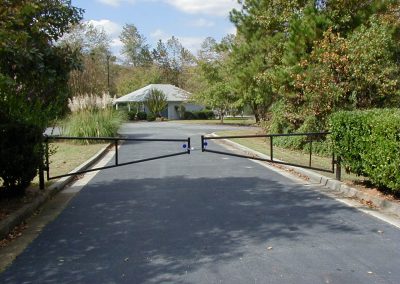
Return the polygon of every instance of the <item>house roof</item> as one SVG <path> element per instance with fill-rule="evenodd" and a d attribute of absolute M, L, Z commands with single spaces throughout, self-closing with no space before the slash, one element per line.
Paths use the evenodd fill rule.
<path fill-rule="evenodd" d="M 151 84 L 147 86 L 130 93 L 115 100 L 114 103 L 131 102 L 141 102 L 145 101 L 147 97 L 150 93 L 152 89 L 156 89 L 163 92 L 166 97 L 168 102 L 175 102 L 186 101 L 190 97 L 191 93 L 188 92 L 173 85 L 167 84 Z"/>

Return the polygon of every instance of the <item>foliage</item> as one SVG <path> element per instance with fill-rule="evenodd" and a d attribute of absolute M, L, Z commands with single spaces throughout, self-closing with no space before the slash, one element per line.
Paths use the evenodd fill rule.
<path fill-rule="evenodd" d="M 71 71 L 68 83 L 69 88 L 73 96 L 75 96 L 86 93 L 96 93 L 109 92 L 115 95 L 116 89 L 115 82 L 116 70 L 115 63 L 116 57 L 111 55 L 109 39 L 105 31 L 88 23 L 81 23 L 74 26 L 72 30 L 61 39 L 58 44 L 61 46 L 65 46 L 70 48 L 78 54 L 82 64 L 79 69 Z"/>
<path fill-rule="evenodd" d="M 375 109 L 367 111 L 347 111 L 335 113 L 330 120 L 335 153 L 342 159 L 342 163 L 346 171 L 365 176 L 370 178 L 373 183 L 379 186 L 388 188 L 394 191 L 400 191 L 400 129 L 400 109 Z"/>
<path fill-rule="evenodd" d="M 196 117 L 194 113 L 189 111 L 185 111 L 183 115 L 183 119 L 187 120 L 191 120 L 196 119 Z"/>
<path fill-rule="evenodd" d="M 161 117 L 161 113 L 168 105 L 167 99 L 165 94 L 161 91 L 156 89 L 152 89 L 149 94 L 148 94 L 144 103 L 150 112 L 150 113 L 156 117 Z"/>
<path fill-rule="evenodd" d="M 175 110 L 178 114 L 180 119 L 184 118 L 184 114 L 186 110 L 185 106 L 183 106 L 185 105 L 181 103 L 180 105 L 176 105 L 175 108 Z"/>
<path fill-rule="evenodd" d="M 25 0 L 21 1 L 2 1 L 0 17 L 0 36 L 1 40 L 0 55 L 0 116 L 2 120 L 15 121 L 29 121 L 44 128 L 48 121 L 59 115 L 65 110 L 68 93 L 67 85 L 68 75 L 71 70 L 77 67 L 78 60 L 76 53 L 67 47 L 56 46 L 54 42 L 59 40 L 61 36 L 70 30 L 71 25 L 75 24 L 82 18 L 82 10 L 72 6 L 70 1 L 60 0 Z"/>
<path fill-rule="evenodd" d="M 161 40 L 158 41 L 155 48 L 151 51 L 150 55 L 146 55 L 146 59 L 137 58 L 135 64 L 129 64 L 120 67 L 116 81 L 118 97 L 126 94 L 150 84 L 172 84 L 189 91 L 197 90 L 198 83 L 195 79 L 196 75 L 194 71 L 195 67 L 195 58 L 179 41 L 176 37 L 172 37 L 165 42 Z M 136 30 L 138 41 L 143 42 L 134 49 L 133 46 L 135 41 L 131 39 L 130 44 L 132 44 L 131 50 L 135 50 L 128 54 L 134 53 L 140 57 L 138 53 L 140 49 L 148 50 L 148 46 L 144 41 L 144 37 Z"/>
<path fill-rule="evenodd" d="M 147 121 L 152 122 L 150 121 L 155 121 L 157 117 L 153 114 L 151 112 L 148 116 L 147 114 Z"/>
<path fill-rule="evenodd" d="M 136 118 L 136 111 L 129 111 L 127 112 L 128 120 L 130 121 L 134 121 Z"/>
<path fill-rule="evenodd" d="M 138 112 L 136 118 L 139 120 L 146 120 L 147 118 L 147 113 L 145 112 Z"/>
<path fill-rule="evenodd" d="M 193 112 L 194 114 L 197 118 L 198 119 L 213 119 L 214 117 L 215 116 L 213 111 L 209 110 L 200 110 L 202 111 L 197 111 Z"/>
<path fill-rule="evenodd" d="M 127 118 L 127 114 L 121 111 L 117 111 L 112 108 L 112 97 L 107 93 L 103 93 L 103 96 L 86 95 L 75 97 L 69 100 L 69 106 L 71 113 L 62 123 L 63 131 L 63 135 L 78 137 L 113 137 L 115 136 L 122 122 Z M 88 140 L 83 143 L 94 143 L 97 141 Z"/>
<path fill-rule="evenodd" d="M 10 123 L 6 124 L 0 124 L 0 132 L 1 136 L 0 143 L 0 178 L 2 181 L 4 189 L 13 194 L 23 193 L 25 189 L 36 175 L 39 165 L 42 161 L 42 153 L 41 149 L 42 135 L 42 129 L 34 125 L 23 123 Z"/>
<path fill-rule="evenodd" d="M 158 67 L 161 72 L 163 80 L 167 83 L 172 84 L 184 89 L 186 88 L 186 83 L 190 76 L 190 72 L 195 60 L 194 56 L 185 48 L 183 46 L 176 37 L 172 36 L 165 44 L 161 39 L 157 43 L 156 48 L 154 48 L 152 52 L 154 65 Z"/>
<path fill-rule="evenodd" d="M 1 153 L 0 171 L 4 186 L 9 189 L 23 189 L 28 185 L 35 175 L 42 158 L 40 150 L 43 129 L 47 126 L 50 121 L 63 114 L 66 110 L 67 99 L 69 95 L 67 84 L 70 71 L 78 67 L 79 63 L 79 58 L 77 53 L 69 48 L 55 45 L 56 41 L 69 31 L 72 25 L 77 24 L 82 18 L 82 10 L 72 6 L 69 0 L 22 0 L 20 1 L 2 1 L 0 9 L 0 120 L 2 124 L 0 137 Z"/>
<path fill-rule="evenodd" d="M 202 110 L 200 111 L 192 111 L 194 112 L 189 111 L 185 111 L 183 117 L 183 119 L 188 120 L 195 120 L 197 119 L 202 120 L 213 119 L 215 116 L 213 111 L 209 110 Z"/>
<path fill-rule="evenodd" d="M 85 94 L 87 95 L 81 95 L 73 97 L 69 99 L 68 100 L 68 108 L 69 108 L 71 112 L 77 112 L 87 110 L 100 110 L 105 109 L 111 106 L 113 102 L 113 98 L 107 93 L 103 93 L 102 96 L 98 96 L 91 94 L 92 95 Z"/>
<path fill-rule="evenodd" d="M 198 61 L 198 68 L 200 72 L 203 83 L 203 89 L 193 98 L 198 102 L 211 108 L 217 111 L 221 122 L 223 122 L 224 117 L 229 109 L 231 109 L 235 101 L 235 94 L 229 80 L 230 74 L 227 65 L 227 58 L 228 54 L 227 45 L 221 44 L 222 45 L 217 44 L 215 40 L 209 38 L 204 41 L 200 53 L 201 56 Z M 226 38 L 225 41 L 229 41 Z"/>
<path fill-rule="evenodd" d="M 277 0 L 243 0 L 241 9 L 231 11 L 231 20 L 235 25 L 238 32 L 231 46 L 226 60 L 230 75 L 228 84 L 236 91 L 234 105 L 250 105 L 257 120 L 269 120 L 266 127 L 283 132 L 318 130 L 326 130 L 329 114 L 342 110 L 389 106 L 400 102 L 398 56 L 400 49 L 398 38 L 400 29 L 399 19 L 395 17 L 399 1 L 385 0 L 352 0 L 348 1 L 336 0 L 317 1 L 307 0 L 293 0 L 289 1 Z"/>
<path fill-rule="evenodd" d="M 141 88 L 150 84 L 154 84 L 167 83 L 167 82 L 163 80 L 161 71 L 155 66 L 147 66 L 145 67 L 137 67 L 133 68 L 129 67 L 122 67 L 116 80 L 117 88 L 117 95 L 122 96 Z"/>
<path fill-rule="evenodd" d="M 62 126 L 64 135 L 78 137 L 115 137 L 120 126 L 122 122 L 126 120 L 125 113 L 120 111 L 113 110 L 112 108 L 108 108 L 100 110 L 98 109 L 85 110 L 78 112 L 73 113 L 68 116 L 63 122 Z M 99 141 L 88 140 L 83 142 L 87 144 L 92 143 L 96 143 Z"/>
<path fill-rule="evenodd" d="M 146 44 L 146 40 L 144 36 L 140 34 L 138 30 L 135 25 L 131 24 L 125 24 L 122 32 L 120 36 L 120 39 L 123 45 L 122 49 L 122 53 L 125 57 L 127 61 L 128 65 L 139 66 L 144 66 L 148 65 L 152 63 L 152 59 L 148 44 Z"/>

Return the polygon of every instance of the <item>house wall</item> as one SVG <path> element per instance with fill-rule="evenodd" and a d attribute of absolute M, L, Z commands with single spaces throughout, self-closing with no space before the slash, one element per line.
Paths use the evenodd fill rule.
<path fill-rule="evenodd" d="M 175 108 L 175 106 L 179 106 L 182 102 L 169 102 L 168 105 L 168 119 L 173 120 L 175 120 L 180 119 L 179 115 Z M 199 111 L 205 108 L 202 106 L 189 103 L 184 103 L 184 104 L 186 111 Z"/>

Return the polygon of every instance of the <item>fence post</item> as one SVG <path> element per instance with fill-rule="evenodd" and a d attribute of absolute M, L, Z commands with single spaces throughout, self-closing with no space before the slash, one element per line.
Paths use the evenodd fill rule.
<path fill-rule="evenodd" d="M 44 146 L 42 142 L 41 146 L 41 150 L 40 154 L 41 158 L 40 160 L 39 167 L 38 172 L 39 170 L 39 188 L 40 190 L 44 190 L 45 189 L 45 185 L 44 168 L 44 161 L 45 157 L 43 149 Z M 47 143 L 47 139 L 45 136 L 45 140 Z M 46 146 L 45 146 L 46 148 L 48 147 Z"/>
<path fill-rule="evenodd" d="M 272 162 L 273 160 L 273 136 L 270 136 L 270 158 Z"/>
<path fill-rule="evenodd" d="M 118 159 L 118 139 L 116 139 L 114 140 L 115 154 L 115 164 L 117 167 L 119 162 Z"/>
<path fill-rule="evenodd" d="M 341 159 L 339 155 L 336 160 L 336 180 L 341 181 Z"/>

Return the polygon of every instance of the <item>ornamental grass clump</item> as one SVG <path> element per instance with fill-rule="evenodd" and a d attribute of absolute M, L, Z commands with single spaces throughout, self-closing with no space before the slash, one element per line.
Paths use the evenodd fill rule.
<path fill-rule="evenodd" d="M 117 135 L 117 132 L 121 124 L 125 119 L 124 113 L 116 111 L 112 107 L 113 98 L 107 94 L 103 94 L 102 96 L 88 95 L 74 97 L 70 99 L 68 104 L 71 114 L 67 117 L 63 123 L 63 134 L 67 136 L 80 137 L 112 137 Z M 94 143 L 94 140 L 85 140 L 84 143 Z"/>

